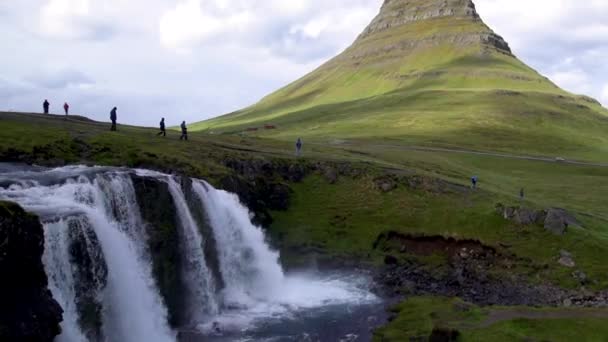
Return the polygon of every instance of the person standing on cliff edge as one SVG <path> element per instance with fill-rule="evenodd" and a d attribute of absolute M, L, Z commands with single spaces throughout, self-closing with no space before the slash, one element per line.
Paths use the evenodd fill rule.
<path fill-rule="evenodd" d="M 162 118 L 159 125 L 160 125 L 160 132 L 156 135 L 158 136 L 163 135 L 165 138 L 166 136 L 165 120 L 166 119 Z"/>
<path fill-rule="evenodd" d="M 50 104 L 46 98 L 45 101 L 43 103 L 43 108 L 44 114 L 49 114 L 49 110 Z"/>
<path fill-rule="evenodd" d="M 66 117 L 68 116 L 69 110 L 69 106 L 67 102 L 65 102 L 63 108 L 64 106 L 64 109 Z"/>
<path fill-rule="evenodd" d="M 117 131 L 116 123 L 117 119 L 117 107 L 115 107 L 111 110 L 110 117 L 110 118 L 112 122 L 111 131 Z"/>

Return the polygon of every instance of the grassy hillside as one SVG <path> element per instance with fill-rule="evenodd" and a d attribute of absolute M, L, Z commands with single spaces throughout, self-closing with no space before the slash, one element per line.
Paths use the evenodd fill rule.
<path fill-rule="evenodd" d="M 338 138 L 372 140 L 390 138 L 403 144 L 454 146 L 486 150 L 516 151 L 531 154 L 555 154 L 598 160 L 608 151 L 608 112 L 594 100 L 565 92 L 512 55 L 506 43 L 489 29 L 475 14 L 461 12 L 468 1 L 454 1 L 455 14 L 432 17 L 433 6 L 440 6 L 440 1 L 428 1 L 423 4 L 410 1 L 394 1 L 384 6 L 380 14 L 350 48 L 310 74 L 263 99 L 259 103 L 237 112 L 196 124 L 191 128 L 217 133 L 237 133 L 266 124 L 277 125 L 277 130 L 260 130 L 257 135 L 291 140 L 299 136 L 314 140 L 327 141 Z M 431 17 L 427 19 L 412 19 L 408 16 L 424 15 L 428 9 Z"/>
<path fill-rule="evenodd" d="M 425 340 L 435 331 L 459 331 L 457 341 L 495 341 L 499 342 L 522 341 L 543 341 L 566 342 L 577 340 L 586 341 L 605 341 L 608 331 L 605 321 L 608 316 L 608 311 L 593 309 L 551 309 L 494 307 L 480 308 L 457 299 L 443 298 L 417 297 L 409 300 L 393 308 L 393 312 L 397 314 L 397 318 L 387 326 L 377 331 L 374 340 L 380 342 L 403 341 L 408 339 Z"/>
<path fill-rule="evenodd" d="M 441 152 L 404 150 L 398 147 L 357 144 L 335 146 L 322 144 L 305 146 L 304 158 L 296 160 L 290 143 L 277 140 L 229 136 L 211 136 L 200 133 L 193 133 L 189 142 L 178 141 L 178 132 L 169 132 L 168 138 L 156 137 L 157 129 L 126 126 L 119 126 L 118 132 L 109 132 L 109 124 L 90 121 L 83 118 L 10 113 L 0 113 L 0 162 L 19 158 L 28 162 L 57 164 L 80 163 L 143 167 L 181 173 L 214 181 L 231 172 L 222 161 L 234 158 L 245 160 L 251 159 L 307 165 L 330 161 L 367 170 L 356 176 L 339 176 L 335 182 L 330 182 L 321 174 L 315 173 L 298 182 L 288 182 L 292 192 L 289 210 L 273 212 L 274 222 L 267 231 L 281 250 L 283 261 L 293 264 L 310 261 L 353 260 L 375 265 L 382 262 L 385 253 L 372 247 L 379 235 L 389 230 L 405 234 L 473 239 L 515 255 L 520 260 L 507 270 L 496 270 L 499 277 L 520 273 L 532 282 L 549 282 L 573 289 L 580 289 L 581 285 L 572 275 L 574 271 L 584 272 L 588 278 L 587 290 L 608 289 L 608 209 L 604 195 L 608 189 L 608 168 L 603 167 Z M 440 298 L 417 298 L 394 308 L 398 318 L 377 334 L 379 341 L 401 341 L 405 338 L 428 335 L 436 325 L 458 328 L 464 341 L 505 340 L 532 338 L 543 340 L 567 341 L 573 333 L 596 340 L 606 334 L 594 311 L 582 310 L 559 312 L 561 318 L 507 319 L 488 325 L 483 324 L 497 312 L 509 311 L 513 308 L 479 308 L 471 305 L 467 312 L 453 311 L 457 300 Z M 584 229 L 570 229 L 565 236 L 556 236 L 539 227 L 522 227 L 501 218 L 493 209 L 497 202 L 513 205 L 522 204 L 516 197 L 521 186 L 526 188 L 526 206 L 537 208 L 557 206 L 571 210 L 583 224 Z M 445 192 L 410 188 L 402 184 L 390 192 L 379 191 L 373 181 L 388 173 L 399 177 L 418 176 L 452 182 L 456 190 Z M 445 261 L 440 255 L 416 259 L 441 273 Z M 561 250 L 569 250 L 577 264 L 573 270 L 556 262 Z M 480 176 L 480 190 L 474 192 L 465 188 L 472 173 Z M 527 313 L 536 309 L 520 308 Z"/>

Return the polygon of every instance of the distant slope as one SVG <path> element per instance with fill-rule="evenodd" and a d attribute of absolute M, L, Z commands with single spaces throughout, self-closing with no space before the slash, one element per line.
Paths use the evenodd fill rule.
<path fill-rule="evenodd" d="M 299 136 L 321 139 L 349 138 L 382 139 L 391 138 L 414 144 L 455 145 L 481 149 L 510 150 L 533 153 L 569 153 L 590 158 L 608 150 L 608 113 L 596 100 L 567 93 L 514 57 L 507 43 L 483 23 L 470 0 L 386 0 L 379 14 L 351 46 L 344 52 L 301 79 L 268 96 L 249 108 L 193 125 L 191 129 L 233 133 L 268 124 L 277 125 L 278 130 L 262 130 L 260 134 L 289 139 Z"/>

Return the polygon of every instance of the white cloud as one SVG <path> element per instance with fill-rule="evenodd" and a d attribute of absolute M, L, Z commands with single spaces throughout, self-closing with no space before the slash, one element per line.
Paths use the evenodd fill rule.
<path fill-rule="evenodd" d="M 166 47 L 176 49 L 188 49 L 199 42 L 203 40 L 225 34 L 237 34 L 247 29 L 253 23 L 253 16 L 247 11 L 238 11 L 234 12 L 228 11 L 228 0 L 217 0 L 209 2 L 215 6 L 215 9 L 224 12 L 214 15 L 204 9 L 203 0 L 187 0 L 177 4 L 175 8 L 166 12 L 162 17 L 160 21 L 160 35 L 161 43 Z"/>
<path fill-rule="evenodd" d="M 51 0 L 40 10 L 40 29 L 42 34 L 63 38 L 77 38 L 89 35 L 89 28 L 83 25 L 84 21 L 90 14 L 90 0 Z"/>
<path fill-rule="evenodd" d="M 0 105 L 10 109 L 39 110 L 41 99 L 47 97 L 54 103 L 71 102 L 76 110 L 103 119 L 107 118 L 108 107 L 119 105 L 123 120 L 136 124 L 157 124 L 159 114 L 178 122 L 185 119 L 189 122 L 224 113 L 250 104 L 261 97 L 308 72 L 349 45 L 376 14 L 384 0 L 17 0 L 0 0 L 0 42 L 4 50 L 17 52 L 0 54 L 0 63 L 3 67 L 0 84 Z M 509 42 L 519 58 L 569 91 L 591 95 L 607 103 L 608 55 L 608 0 L 475 0 L 483 19 Z"/>
<path fill-rule="evenodd" d="M 601 97 L 601 101 L 608 109 L 608 84 L 607 84 L 603 87 Z"/>

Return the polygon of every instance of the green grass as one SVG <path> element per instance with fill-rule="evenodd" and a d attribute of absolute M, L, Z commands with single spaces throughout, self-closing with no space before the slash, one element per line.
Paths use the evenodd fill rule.
<path fill-rule="evenodd" d="M 240 133 L 249 128 L 272 124 L 278 126 L 277 130 L 261 130 L 256 135 L 291 141 L 297 137 L 324 142 L 334 139 L 376 140 L 389 138 L 403 145 L 456 146 L 474 149 L 544 155 L 553 155 L 592 160 L 604 160 L 608 150 L 608 111 L 589 99 L 567 93 L 514 57 L 469 37 L 492 32 L 483 23 L 465 18 L 454 17 L 420 21 L 361 37 L 343 53 L 303 78 L 268 96 L 249 108 L 193 125 L 192 129 L 217 133 Z"/>
<path fill-rule="evenodd" d="M 559 266 L 555 260 L 561 249 L 572 252 L 578 268 L 586 273 L 592 281 L 591 288 L 608 288 L 608 266 L 604 261 L 608 256 L 608 215 L 604 195 L 608 187 L 608 168 L 572 165 L 474 155 L 403 150 L 391 146 L 391 140 L 373 142 L 387 146 L 364 143 L 345 145 L 306 144 L 304 163 L 312 164 L 322 161 L 350 162 L 352 168 L 367 168 L 366 172 L 359 177 L 340 177 L 337 184 L 330 184 L 318 174 L 307 177 L 303 182 L 290 184 L 293 192 L 289 211 L 273 213 L 274 223 L 268 230 L 279 244 L 286 260 L 317 253 L 327 256 L 375 262 L 384 257 L 371 247 L 381 233 L 392 230 L 419 235 L 437 235 L 476 239 L 491 246 L 510 245 L 510 252 L 533 261 L 523 269 L 535 281 L 547 280 L 569 287 L 578 286 L 571 275 L 573 270 Z M 292 144 L 281 141 L 237 136 L 216 136 L 194 133 L 188 143 L 178 140 L 178 133 L 171 131 L 166 139 L 155 136 L 157 129 L 119 126 L 119 132 L 109 132 L 109 125 L 75 118 L 65 121 L 60 117 L 7 113 L 0 113 L 0 158 L 5 160 L 16 153 L 28 156 L 28 162 L 59 164 L 79 163 L 150 168 L 204 178 L 213 183 L 231 171 L 224 168 L 224 160 L 231 158 L 246 159 L 255 158 L 295 163 Z M 500 218 L 494 211 L 494 205 L 499 202 L 509 205 L 518 205 L 517 195 L 521 187 L 525 187 L 528 196 L 525 205 L 535 208 L 562 207 L 574 213 L 584 225 L 585 229 L 571 229 L 564 237 L 553 236 L 540 227 L 518 227 Z M 393 192 L 383 193 L 375 189 L 373 181 L 375 176 L 391 171 L 399 175 L 417 174 L 465 185 L 472 174 L 480 176 L 481 191 L 471 192 L 466 190 L 443 194 L 411 189 L 402 184 Z"/>
<path fill-rule="evenodd" d="M 464 302 L 458 299 L 438 297 L 414 297 L 391 309 L 397 316 L 395 320 L 375 332 L 374 341 L 380 342 L 403 341 L 412 338 L 420 338 L 426 340 L 434 328 L 454 329 L 460 332 L 458 342 L 479 341 L 542 341 L 567 342 L 576 340 L 585 341 L 605 341 L 608 331 L 605 321 L 608 316 L 608 309 L 545 309 L 518 307 L 514 308 L 504 307 L 495 307 L 481 308 Z M 494 323 L 488 325 L 487 320 L 491 314 L 501 318 Z"/>
<path fill-rule="evenodd" d="M 593 278 L 592 288 L 608 288 L 608 267 L 603 260 L 608 254 L 608 236 L 606 232 L 606 221 L 582 218 L 587 230 L 570 230 L 566 236 L 555 236 L 540 227 L 520 227 L 505 220 L 494 212 L 494 207 L 497 202 L 517 204 L 507 196 L 483 191 L 472 192 L 468 190 L 441 195 L 422 190 L 412 190 L 402 184 L 394 191 L 385 194 L 374 188 L 373 177 L 369 176 L 357 179 L 343 178 L 332 186 L 320 176 L 312 176 L 293 186 L 294 194 L 289 212 L 274 212 L 275 221 L 270 230 L 276 240 L 280 240 L 284 257 L 288 259 L 314 251 L 329 251 L 325 258 L 353 258 L 363 260 L 380 260 L 384 256 L 381 251 L 373 250 L 372 244 L 382 232 L 393 231 L 415 235 L 439 236 L 478 240 L 483 243 L 498 248 L 502 245 L 510 246 L 509 251 L 521 258 L 532 260 L 529 264 L 522 265 L 531 276 L 531 281 L 548 280 L 566 287 L 577 287 L 576 283 L 571 274 L 573 270 L 558 265 L 556 259 L 562 249 L 570 251 L 578 262 L 578 267 Z"/>

